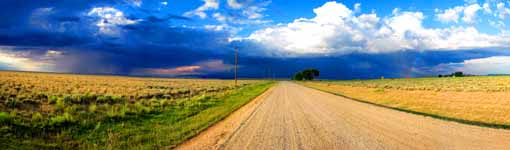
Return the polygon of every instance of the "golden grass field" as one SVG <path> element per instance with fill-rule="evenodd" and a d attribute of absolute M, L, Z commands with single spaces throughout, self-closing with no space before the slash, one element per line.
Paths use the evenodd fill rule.
<path fill-rule="evenodd" d="M 0 147 L 28 149 L 109 149 L 150 149 L 168 147 L 172 147 L 176 145 L 223 118 L 269 88 L 273 83 L 261 80 L 240 80 L 236 88 L 232 80 L 149 78 L 113 76 L 83 75 L 0 71 Z"/>
<path fill-rule="evenodd" d="M 451 78 L 434 78 L 400 79 L 367 80 L 337 81 L 302 82 L 303 85 L 329 92 L 338 94 L 363 101 L 408 111 L 416 112 L 434 116 L 449 118 L 451 120 L 459 120 L 467 123 L 500 127 L 508 127 L 510 124 L 510 77 L 505 77 L 473 77 Z"/>

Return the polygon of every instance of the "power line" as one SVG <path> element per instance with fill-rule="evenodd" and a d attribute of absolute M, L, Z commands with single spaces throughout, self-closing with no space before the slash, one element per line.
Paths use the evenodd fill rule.
<path fill-rule="evenodd" d="M 236 46 L 235 51 L 235 62 L 234 69 L 234 73 L 235 87 L 237 87 L 237 76 L 238 62 L 238 49 Z"/>

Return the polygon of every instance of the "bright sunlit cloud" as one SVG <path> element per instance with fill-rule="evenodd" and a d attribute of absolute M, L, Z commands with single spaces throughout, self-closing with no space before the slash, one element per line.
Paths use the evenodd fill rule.
<path fill-rule="evenodd" d="M 429 28 L 422 25 L 426 17 L 422 12 L 402 11 L 397 9 L 389 16 L 381 17 L 376 14 L 365 14 L 355 15 L 352 10 L 341 3 L 335 2 L 328 2 L 322 6 L 314 9 L 315 18 L 303 18 L 297 19 L 290 23 L 279 25 L 258 30 L 252 33 L 247 39 L 252 40 L 276 50 L 280 50 L 284 53 L 292 55 L 321 54 L 342 54 L 354 52 L 371 53 L 377 53 L 392 52 L 406 50 L 458 50 L 488 48 L 506 48 L 510 47 L 510 37 L 506 35 L 491 34 L 481 33 L 475 26 L 454 26 L 443 28 Z M 477 14 L 481 7 L 477 4 L 473 4 L 465 7 L 456 7 L 443 11 L 439 11 L 438 18 L 443 22 L 458 22 L 458 19 L 470 24 L 475 22 Z"/>
<path fill-rule="evenodd" d="M 44 53 L 36 54 L 29 52 L 18 52 L 10 50 L 8 47 L 2 47 L 0 50 L 0 66 L 6 66 L 6 68 L 14 70 L 29 71 L 44 71 L 42 72 L 51 71 L 56 71 L 55 64 L 54 60 L 61 56 L 63 52 L 52 50 L 48 50 Z"/>
<path fill-rule="evenodd" d="M 453 63 L 441 64 L 432 69 L 438 71 L 447 72 L 462 71 L 469 74 L 481 75 L 496 74 L 510 74 L 510 70 L 507 68 L 510 68 L 510 56 L 492 56 L 494 57 L 481 58 L 465 60 L 465 61 L 458 63 Z"/>

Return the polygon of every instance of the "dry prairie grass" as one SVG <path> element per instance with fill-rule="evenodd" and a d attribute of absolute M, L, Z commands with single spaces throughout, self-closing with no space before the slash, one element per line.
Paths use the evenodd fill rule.
<path fill-rule="evenodd" d="M 306 86 L 342 95 L 356 99 L 389 107 L 437 116 L 470 122 L 474 124 L 502 125 L 506 126 L 510 125 L 510 93 L 503 90 L 492 92 L 483 87 L 470 86 L 471 89 L 478 89 L 469 91 L 459 90 L 405 90 L 406 87 L 401 85 L 399 86 L 394 84 L 390 81 L 385 83 L 389 86 L 383 87 L 371 87 L 363 86 L 359 83 L 355 85 L 350 85 L 334 82 L 308 82 L 302 83 Z M 496 79 L 496 81 L 490 81 L 496 83 L 497 77 L 496 76 L 488 79 Z M 469 83 L 469 81 L 464 82 L 455 82 L 464 84 Z M 441 88 L 448 89 L 445 87 L 440 87 L 436 86 L 435 88 Z M 509 82 L 501 83 L 507 86 Z M 373 85 L 375 84 L 367 83 L 365 85 Z M 413 84 L 405 84 L 410 87 Z M 457 81 L 463 80 L 458 77 Z M 472 80 L 474 78 L 464 78 Z M 462 87 L 457 84 L 457 88 Z M 410 81 L 415 79 L 406 79 Z M 427 84 L 426 82 L 421 84 Z"/>
<path fill-rule="evenodd" d="M 141 98 L 164 97 L 173 98 L 179 97 L 182 95 L 188 96 L 187 92 L 193 92 L 197 94 L 204 92 L 217 92 L 233 88 L 233 82 L 229 80 L 184 79 L 156 78 L 125 77 L 115 76 L 81 75 L 58 74 L 50 73 L 41 73 L 19 72 L 0 71 L 0 88 L 2 93 L 9 94 L 19 97 L 23 96 L 28 97 L 43 93 L 47 95 L 83 94 L 88 93 L 98 95 L 102 95 L 123 96 L 134 99 Z M 239 80 L 240 84 L 243 85 L 259 82 L 254 80 Z"/>
<path fill-rule="evenodd" d="M 479 76 L 475 77 L 461 77 L 453 78 L 455 77 L 441 78 L 416 78 L 408 79 L 404 78 L 396 79 L 386 79 L 382 80 L 378 79 L 372 80 L 357 80 L 335 81 L 328 81 L 328 83 L 338 84 L 342 85 L 358 87 L 380 88 L 389 89 L 393 89 L 411 91 L 415 90 L 438 91 L 445 91 L 468 92 L 475 92 L 479 91 L 484 92 L 499 92 L 510 91 L 510 76 Z"/>
<path fill-rule="evenodd" d="M 0 147 L 7 147 L 7 149 L 78 149 L 82 147 L 96 146 L 101 149 L 111 146 L 115 149 L 124 149 L 136 145 L 136 149 L 154 149 L 159 147 L 174 146 L 224 117 L 256 96 L 272 85 L 272 82 L 257 80 L 240 80 L 237 89 L 232 80 L 179 79 L 84 75 L 0 71 Z"/>

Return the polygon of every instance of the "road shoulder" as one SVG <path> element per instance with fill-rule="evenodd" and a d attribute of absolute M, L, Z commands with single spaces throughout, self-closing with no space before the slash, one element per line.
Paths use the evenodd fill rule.
<path fill-rule="evenodd" d="M 201 150 L 218 149 L 228 140 L 231 135 L 235 133 L 238 128 L 249 118 L 258 107 L 265 99 L 269 95 L 272 93 L 275 86 L 274 86 L 269 89 L 248 103 L 237 110 L 221 121 L 220 121 L 207 129 L 203 131 L 196 136 L 184 142 L 175 148 L 181 150 Z"/>

